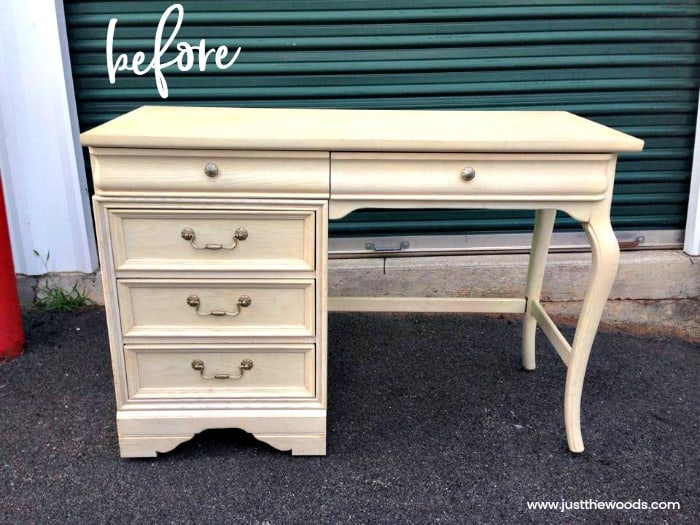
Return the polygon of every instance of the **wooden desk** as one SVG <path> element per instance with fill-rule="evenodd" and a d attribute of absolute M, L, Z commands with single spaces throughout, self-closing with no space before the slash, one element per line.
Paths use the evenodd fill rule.
<path fill-rule="evenodd" d="M 583 451 L 579 414 L 582 388 L 590 350 L 618 265 L 619 249 L 609 218 L 617 152 L 642 150 L 643 141 L 565 112 L 503 112 L 238 109 L 143 107 L 81 135 L 83 144 L 90 146 L 95 190 L 94 202 L 117 402 L 117 423 L 122 457 L 152 456 L 169 450 L 206 428 L 240 427 L 277 448 L 297 454 L 326 454 L 326 323 L 328 310 L 500 312 L 523 313 L 523 367 L 535 369 L 535 329 L 539 325 L 567 366 L 564 411 L 569 450 Z M 516 298 L 327 298 L 327 221 L 364 207 L 413 208 L 487 208 L 536 210 L 536 221 L 526 289 Z M 591 276 L 573 343 L 568 343 L 539 303 L 547 252 L 556 210 L 562 210 L 580 222 L 590 241 L 593 255 Z"/>

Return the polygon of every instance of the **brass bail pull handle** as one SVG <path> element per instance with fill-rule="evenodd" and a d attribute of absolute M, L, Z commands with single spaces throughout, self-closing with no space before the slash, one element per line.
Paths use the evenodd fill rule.
<path fill-rule="evenodd" d="M 229 247 L 219 243 L 208 243 L 202 244 L 196 242 L 196 234 L 193 228 L 189 227 L 185 227 L 181 232 L 181 236 L 184 240 L 189 241 L 192 246 L 196 249 L 221 250 L 223 249 L 228 250 L 232 250 L 237 247 L 238 241 L 242 241 L 248 238 L 248 232 L 243 226 L 236 229 L 233 235 L 233 243 Z"/>
<path fill-rule="evenodd" d="M 207 379 L 239 379 L 243 377 L 245 371 L 252 369 L 254 365 L 252 360 L 248 359 L 243 359 L 238 367 L 240 372 L 238 375 L 224 374 L 205 375 L 205 364 L 203 360 L 199 359 L 192 360 L 191 366 L 194 370 L 199 371 L 202 378 Z"/>
<path fill-rule="evenodd" d="M 200 310 L 201 301 L 198 295 L 190 295 L 187 299 L 187 304 L 191 307 L 195 308 L 197 313 L 202 316 L 213 316 L 217 317 L 228 316 L 235 317 L 241 314 L 242 308 L 246 308 L 251 305 L 252 301 L 251 297 L 242 294 L 238 299 L 236 305 L 236 312 L 230 312 L 222 310 L 212 310 L 208 312 L 204 312 Z"/>

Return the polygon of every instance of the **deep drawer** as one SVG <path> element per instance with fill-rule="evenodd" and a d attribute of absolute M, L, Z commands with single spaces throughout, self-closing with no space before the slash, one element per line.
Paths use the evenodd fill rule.
<path fill-rule="evenodd" d="M 313 270 L 315 251 L 315 215 L 313 211 L 275 209 L 263 210 L 217 210 L 165 209 L 111 209 L 109 213 L 115 268 L 121 270 Z"/>
<path fill-rule="evenodd" d="M 332 199 L 364 200 L 467 201 L 495 199 L 501 201 L 513 198 L 519 200 L 544 200 L 550 197 L 575 201 L 589 201 L 603 199 L 611 177 L 611 155 L 538 155 L 510 154 L 506 155 L 378 153 L 359 153 L 333 153 L 331 158 L 332 174 Z"/>
<path fill-rule="evenodd" d="M 97 194 L 135 194 L 188 195 L 193 193 L 211 196 L 317 198 L 327 198 L 329 191 L 329 165 L 327 152 L 281 151 L 235 151 L 122 149 L 118 148 L 92 148 L 93 180 Z"/>
<path fill-rule="evenodd" d="M 126 345 L 124 351 L 129 399 L 178 399 L 299 398 L 314 398 L 315 380 L 315 357 L 313 345 L 280 344 L 276 345 L 189 345 L 185 346 L 169 345 Z"/>
<path fill-rule="evenodd" d="M 315 332 L 315 304 L 314 281 L 310 279 L 279 279 L 257 280 L 231 279 L 204 280 L 182 279 L 118 279 L 117 290 L 121 313 L 121 322 L 124 339 L 133 342 L 139 338 L 167 337 L 190 337 L 194 338 L 247 336 L 252 337 L 274 337 L 313 336 Z"/>

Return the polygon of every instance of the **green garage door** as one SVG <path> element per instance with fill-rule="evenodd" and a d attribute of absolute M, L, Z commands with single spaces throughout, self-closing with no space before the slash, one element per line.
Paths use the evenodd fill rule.
<path fill-rule="evenodd" d="M 159 97 L 152 74 L 139 77 L 119 72 L 115 85 L 109 84 L 104 49 L 109 18 L 118 18 L 114 47 L 115 53 L 144 50 L 150 58 L 157 21 L 172 2 L 140 0 L 104 1 L 64 1 L 81 130 L 87 129 L 143 104 L 292 107 L 568 110 L 645 139 L 644 152 L 620 157 L 613 207 L 615 229 L 682 229 L 685 224 L 696 117 L 700 63 L 700 7 L 697 1 L 549 0 L 513 1 L 362 0 L 182 1 L 186 16 L 177 38 L 195 44 L 205 37 L 209 46 L 243 47 L 238 62 L 225 72 L 210 68 L 183 73 L 173 68 L 166 70 L 170 97 L 164 101 Z M 507 212 L 362 210 L 331 224 L 331 236 L 519 231 L 531 229 L 532 213 Z M 573 226 L 565 218 L 557 223 L 560 230 Z"/>

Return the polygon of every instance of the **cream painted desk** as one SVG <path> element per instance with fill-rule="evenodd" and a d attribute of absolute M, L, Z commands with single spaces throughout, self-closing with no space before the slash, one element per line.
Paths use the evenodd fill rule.
<path fill-rule="evenodd" d="M 643 141 L 565 112 L 474 112 L 176 108 L 143 107 L 83 134 L 82 143 L 90 147 L 95 189 L 94 203 L 116 393 L 119 442 L 122 457 L 152 456 L 169 450 L 206 428 L 240 427 L 276 448 L 301 455 L 325 455 L 326 429 L 327 311 L 392 311 L 510 312 L 523 314 L 522 357 L 524 369 L 535 369 L 535 329 L 538 324 L 568 367 L 564 397 L 565 426 L 570 451 L 581 452 L 580 401 L 589 352 L 617 269 L 619 250 L 609 219 L 617 152 L 642 150 Z M 521 297 L 504 299 L 380 298 L 327 298 L 327 221 L 364 207 L 536 209 L 536 222 L 526 288 Z M 573 342 L 568 343 L 539 303 L 547 251 L 557 209 L 579 221 L 590 239 L 593 257 L 590 281 Z"/>

